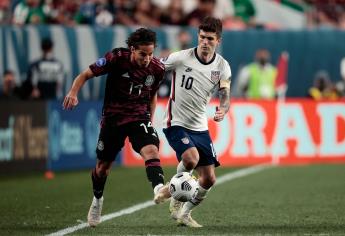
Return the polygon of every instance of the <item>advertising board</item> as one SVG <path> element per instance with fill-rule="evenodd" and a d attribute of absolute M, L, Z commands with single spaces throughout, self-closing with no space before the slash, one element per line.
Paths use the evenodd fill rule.
<path fill-rule="evenodd" d="M 209 128 L 215 149 L 219 160 L 223 166 L 246 165 L 265 163 L 296 164 L 317 163 L 332 163 L 345 162 L 345 101 L 329 102 L 318 102 L 307 99 L 290 99 L 283 103 L 272 101 L 255 101 L 233 100 L 231 104 L 231 109 L 222 122 L 216 122 L 212 120 L 217 102 L 213 100 L 208 107 L 207 112 L 209 120 Z M 162 121 L 167 101 L 162 101 L 157 104 L 154 124 L 161 138 L 160 155 L 163 165 L 172 165 L 177 163 L 174 151 L 170 147 L 162 131 Z M 143 164 L 140 156 L 134 153 L 127 142 L 123 163 L 130 166 Z"/>

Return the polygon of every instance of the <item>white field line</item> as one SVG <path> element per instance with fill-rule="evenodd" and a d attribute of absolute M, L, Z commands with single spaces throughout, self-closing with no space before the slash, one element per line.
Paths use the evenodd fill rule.
<path fill-rule="evenodd" d="M 227 174 L 223 175 L 218 178 L 217 178 L 215 186 L 216 185 L 222 184 L 224 183 L 235 179 L 249 175 L 254 173 L 259 172 L 265 169 L 274 167 L 273 165 L 269 165 L 264 164 L 260 165 L 257 165 L 242 169 L 241 169 L 237 171 L 231 172 Z"/>
<path fill-rule="evenodd" d="M 272 165 L 257 165 L 250 167 L 246 168 L 226 174 L 217 178 L 217 181 L 215 185 L 223 184 L 224 183 L 242 177 L 259 172 L 265 169 L 272 167 Z M 155 205 L 153 201 L 151 200 L 150 200 L 119 211 L 109 214 L 105 215 L 101 217 L 101 222 L 103 222 L 114 218 L 133 213 L 142 209 L 148 208 L 149 207 Z M 60 236 L 75 232 L 75 231 L 88 227 L 88 223 L 82 223 L 75 226 L 69 227 L 58 231 L 47 235 L 48 236 Z"/>

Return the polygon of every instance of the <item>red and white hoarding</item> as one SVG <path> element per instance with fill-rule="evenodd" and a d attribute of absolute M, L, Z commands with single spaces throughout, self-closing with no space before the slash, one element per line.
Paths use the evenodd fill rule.
<path fill-rule="evenodd" d="M 285 102 L 269 101 L 256 101 L 232 100 L 230 111 L 221 123 L 212 120 L 218 101 L 213 101 L 208 105 L 209 128 L 219 161 L 223 166 L 244 165 L 250 165 L 262 163 L 277 162 L 281 164 L 333 163 L 345 163 L 345 100 L 333 102 L 318 102 L 307 99 L 289 99 Z M 160 157 L 163 165 L 175 165 L 177 161 L 174 152 L 169 145 L 162 131 L 162 121 L 167 101 L 159 101 L 156 109 L 154 125 L 158 132 L 161 140 L 160 147 Z M 127 140 L 124 152 L 123 163 L 128 166 L 143 165 L 143 161 L 139 155 L 134 152 Z"/>

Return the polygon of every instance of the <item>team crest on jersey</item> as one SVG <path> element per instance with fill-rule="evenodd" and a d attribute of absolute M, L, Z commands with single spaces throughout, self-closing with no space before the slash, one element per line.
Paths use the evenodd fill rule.
<path fill-rule="evenodd" d="M 220 71 L 211 71 L 211 80 L 216 83 L 220 80 Z"/>
<path fill-rule="evenodd" d="M 154 83 L 155 79 L 153 75 L 148 75 L 145 82 L 145 86 L 149 87 L 150 86 Z"/>
<path fill-rule="evenodd" d="M 184 71 L 187 72 L 191 72 L 193 70 L 191 69 L 193 68 L 189 67 Z"/>
<path fill-rule="evenodd" d="M 103 56 L 102 58 L 99 58 L 96 62 L 95 64 L 99 67 L 101 67 L 105 65 L 106 64 L 106 60 Z"/>
<path fill-rule="evenodd" d="M 185 137 L 181 139 L 182 143 L 187 144 L 189 144 L 189 139 L 186 137 Z"/>

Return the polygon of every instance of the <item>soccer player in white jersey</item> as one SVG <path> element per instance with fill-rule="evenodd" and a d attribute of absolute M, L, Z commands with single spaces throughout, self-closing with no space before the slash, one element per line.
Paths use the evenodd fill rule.
<path fill-rule="evenodd" d="M 199 190 L 196 196 L 190 201 L 185 203 L 179 202 L 171 198 L 170 207 L 171 216 L 180 224 L 192 227 L 203 227 L 191 218 L 191 210 L 201 203 L 209 191 L 216 181 L 215 169 L 219 164 L 208 130 L 208 123 L 206 111 L 207 104 L 210 100 L 213 93 L 218 90 L 220 104 L 217 108 L 214 115 L 214 120 L 218 122 L 222 121 L 229 109 L 230 101 L 230 93 L 231 71 L 229 64 L 223 57 L 215 52 L 221 40 L 222 24 L 220 20 L 212 17 L 206 17 L 199 27 L 198 36 L 198 47 L 173 53 L 163 60 L 167 70 L 173 70 L 172 89 L 165 116 L 163 131 L 171 147 L 175 150 L 179 163 L 177 167 L 177 172 L 191 172 L 195 169 L 198 175 Z"/>

